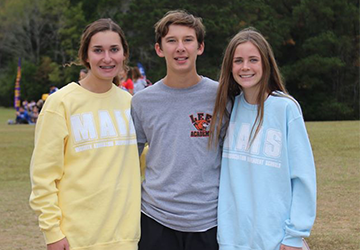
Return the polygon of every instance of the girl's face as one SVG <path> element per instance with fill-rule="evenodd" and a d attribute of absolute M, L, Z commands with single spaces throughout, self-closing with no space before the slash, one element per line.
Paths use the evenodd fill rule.
<path fill-rule="evenodd" d="M 257 95 L 259 87 L 259 83 L 263 73 L 262 65 L 261 56 L 258 50 L 250 41 L 243 43 L 238 45 L 235 51 L 232 64 L 232 74 L 235 81 L 239 84 L 246 95 L 258 96 Z"/>
<path fill-rule="evenodd" d="M 102 31 L 104 32 L 99 32 L 92 36 L 89 44 L 88 51 L 88 57 L 87 61 L 90 65 L 91 74 L 100 80 L 112 80 L 123 68 L 123 63 L 125 59 L 124 52 L 120 37 L 118 33 L 111 31 Z"/>

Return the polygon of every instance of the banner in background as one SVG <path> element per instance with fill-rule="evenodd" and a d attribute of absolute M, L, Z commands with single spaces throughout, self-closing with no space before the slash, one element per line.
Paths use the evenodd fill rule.
<path fill-rule="evenodd" d="M 21 58 L 19 58 L 18 64 L 17 75 L 15 85 L 14 103 L 14 108 L 18 111 L 21 104 L 20 103 L 20 89 L 21 71 Z"/>
<path fill-rule="evenodd" d="M 141 74 L 144 78 L 145 80 L 146 78 L 145 70 L 143 66 L 140 62 L 139 62 L 137 62 L 137 67 L 138 67 Z"/>

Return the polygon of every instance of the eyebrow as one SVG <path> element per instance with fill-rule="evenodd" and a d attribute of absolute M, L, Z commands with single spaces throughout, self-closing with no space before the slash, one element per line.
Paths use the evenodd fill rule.
<path fill-rule="evenodd" d="M 163 38 L 167 39 L 172 38 L 177 38 L 177 36 L 176 35 L 172 35 L 170 36 L 166 36 Z M 187 35 L 183 37 L 187 38 L 195 38 L 195 36 L 193 35 Z"/>
<path fill-rule="evenodd" d="M 249 56 L 249 58 L 262 58 L 258 56 L 253 55 L 255 56 Z M 238 56 L 234 56 L 234 59 L 242 58 L 244 57 Z"/>
<path fill-rule="evenodd" d="M 91 47 L 96 48 L 101 48 L 104 46 L 100 45 L 94 45 Z M 117 44 L 113 45 L 110 45 L 110 48 L 119 47 L 121 47 Z"/>

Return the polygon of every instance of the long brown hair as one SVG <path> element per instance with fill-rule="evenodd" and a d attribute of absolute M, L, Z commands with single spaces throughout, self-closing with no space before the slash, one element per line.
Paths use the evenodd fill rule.
<path fill-rule="evenodd" d="M 223 59 L 219 81 L 219 86 L 215 103 L 212 121 L 210 125 L 209 147 L 215 140 L 215 144 L 217 144 L 220 136 L 221 127 L 224 122 L 229 122 L 230 117 L 230 113 L 227 109 L 228 102 L 230 101 L 232 108 L 236 96 L 242 92 L 241 86 L 235 81 L 232 74 L 233 60 L 236 48 L 241 44 L 247 42 L 251 42 L 258 50 L 261 56 L 262 66 L 263 73 L 259 83 L 259 90 L 257 98 L 257 116 L 251 131 L 251 139 L 248 147 L 250 147 L 260 129 L 263 122 L 264 110 L 264 103 L 267 97 L 266 93 L 273 95 L 280 95 L 275 91 L 280 91 L 287 94 L 283 81 L 270 45 L 262 35 L 257 30 L 251 27 L 242 30 L 233 37 L 226 48 Z M 253 133 L 255 128 L 255 133 Z"/>

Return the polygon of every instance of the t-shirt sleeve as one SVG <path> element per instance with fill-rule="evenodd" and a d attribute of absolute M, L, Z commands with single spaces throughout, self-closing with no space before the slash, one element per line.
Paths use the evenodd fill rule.
<path fill-rule="evenodd" d="M 142 123 L 140 118 L 139 120 L 139 106 L 137 102 L 136 98 L 132 98 L 131 111 L 131 113 L 133 120 L 136 132 L 138 147 L 139 152 L 139 156 L 141 155 L 147 141 L 143 128 L 143 124 Z"/>

